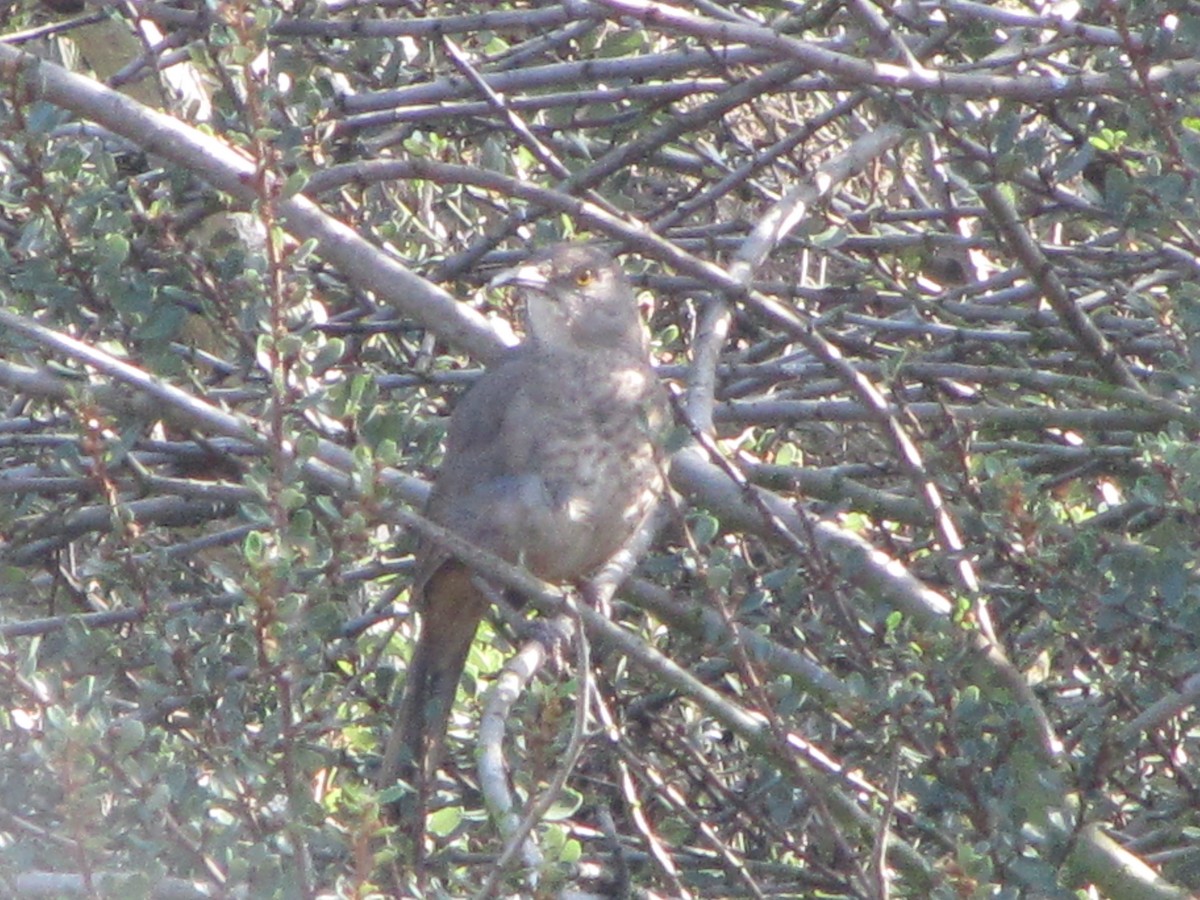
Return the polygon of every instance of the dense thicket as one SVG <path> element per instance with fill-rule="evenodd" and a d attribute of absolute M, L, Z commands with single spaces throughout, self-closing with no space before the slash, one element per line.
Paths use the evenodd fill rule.
<path fill-rule="evenodd" d="M 1165 2 L 641 2 L 127 2 L 80 6 L 19 0 L 0 12 L 0 830 L 0 891 L 11 896 L 359 896 L 445 893 L 854 897 L 1186 897 L 1200 888 L 1200 730 L 1198 362 L 1200 323 L 1200 8 Z M 550 240 L 600 238 L 621 251 L 651 315 L 657 363 L 679 397 L 670 513 L 637 570 L 606 610 L 581 612 L 585 636 L 520 689 L 500 738 L 478 736 L 488 688 L 527 636 L 511 616 L 489 625 L 470 661 L 422 865 L 385 816 L 372 778 L 412 635 L 407 593 L 420 504 L 453 398 L 504 342 L 505 299 L 482 289 L 494 271 Z M 553 800 L 523 849 L 497 866 L 514 821 L 549 790 Z M 474 764 L 481 742 L 506 756 L 516 815 L 498 815 L 505 779 Z"/>

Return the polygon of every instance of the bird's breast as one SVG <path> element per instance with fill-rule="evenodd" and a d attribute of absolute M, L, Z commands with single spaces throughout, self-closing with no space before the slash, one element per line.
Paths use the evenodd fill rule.
<path fill-rule="evenodd" d="M 610 358 L 573 360 L 555 367 L 560 376 L 557 382 L 542 384 L 538 401 L 546 424 L 533 445 L 529 466 L 540 475 L 549 504 L 532 518 L 526 560 L 531 569 L 549 580 L 572 579 L 601 565 L 624 544 L 648 510 L 661 486 L 660 468 L 657 453 L 658 436 L 648 423 L 655 422 L 661 427 L 661 396 L 652 370 L 645 362 Z"/>

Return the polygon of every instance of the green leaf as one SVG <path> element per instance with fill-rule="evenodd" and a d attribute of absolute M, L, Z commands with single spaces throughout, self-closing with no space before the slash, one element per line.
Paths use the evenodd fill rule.
<path fill-rule="evenodd" d="M 247 535 L 243 542 L 243 554 L 247 562 L 251 564 L 257 564 L 262 562 L 265 556 L 266 550 L 266 545 L 263 534 L 257 530 Z"/>
<path fill-rule="evenodd" d="M 100 249 L 105 264 L 116 267 L 126 262 L 130 251 L 130 243 L 124 235 L 116 233 L 109 233 L 102 238 Z"/>
<path fill-rule="evenodd" d="M 307 173 L 298 171 L 290 173 L 285 181 L 281 196 L 286 199 L 302 192 L 308 181 L 308 177 Z M 316 242 L 306 241 L 305 245 Z M 304 259 L 302 254 L 299 259 Z M 297 254 L 293 254 L 294 260 Z"/>
<path fill-rule="evenodd" d="M 319 350 L 312 362 L 313 375 L 320 375 L 332 368 L 340 362 L 346 351 L 346 346 L 343 340 L 335 337 L 327 340 Z"/>
<path fill-rule="evenodd" d="M 427 828 L 429 832 L 439 837 L 445 837 L 454 832 L 462 822 L 464 817 L 462 808 L 457 806 L 448 806 L 438 810 L 429 816 L 427 820 Z"/>
<path fill-rule="evenodd" d="M 696 544 L 702 547 L 710 543 L 720 531 L 720 524 L 716 517 L 706 513 L 696 513 L 690 519 L 690 525 L 692 537 Z"/>
<path fill-rule="evenodd" d="M 145 738 L 146 731 L 145 726 L 140 720 L 129 717 L 125 717 L 115 723 L 110 732 L 114 736 L 113 749 L 114 753 L 119 757 L 127 755 L 141 745 Z"/>
<path fill-rule="evenodd" d="M 147 341 L 167 341 L 177 337 L 187 318 L 187 311 L 179 306 L 169 303 L 158 303 L 146 318 L 144 322 L 137 330 L 138 338 Z"/>
<path fill-rule="evenodd" d="M 564 787 L 557 797 L 545 816 L 546 821 L 560 821 L 571 817 L 580 809 L 584 801 L 584 795 L 569 787 Z"/>
<path fill-rule="evenodd" d="M 566 864 L 576 864 L 582 857 L 582 844 L 578 839 L 572 838 L 564 842 L 558 855 L 559 862 Z"/>

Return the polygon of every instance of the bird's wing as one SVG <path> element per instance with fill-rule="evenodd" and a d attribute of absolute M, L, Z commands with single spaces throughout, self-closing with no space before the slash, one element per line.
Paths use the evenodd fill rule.
<path fill-rule="evenodd" d="M 395 806 L 400 821 L 413 824 L 422 818 L 428 784 L 440 764 L 448 723 L 459 681 L 478 626 L 491 600 L 465 566 L 439 547 L 426 543 L 420 550 L 413 590 L 422 616 L 419 635 L 407 669 L 406 680 L 380 770 L 380 785 L 387 788 L 403 780 L 415 786 L 416 801 Z M 500 523 L 514 473 L 530 450 L 522 445 L 520 421 L 525 417 L 523 395 L 528 381 L 524 357 L 516 352 L 494 367 L 459 400 L 450 423 L 445 456 L 426 510 L 427 516 L 476 544 L 505 556 Z"/>

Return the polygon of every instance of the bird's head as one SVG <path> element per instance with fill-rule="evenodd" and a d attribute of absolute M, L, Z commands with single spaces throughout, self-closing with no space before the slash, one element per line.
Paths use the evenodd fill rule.
<path fill-rule="evenodd" d="M 493 286 L 516 286 L 524 298 L 527 335 L 529 339 L 557 347 L 604 348 L 623 348 L 641 351 L 647 346 L 645 333 L 631 286 L 621 268 L 607 252 L 593 245 L 564 243 L 552 246 L 536 254 L 524 263 L 500 273 L 492 282 Z"/>

